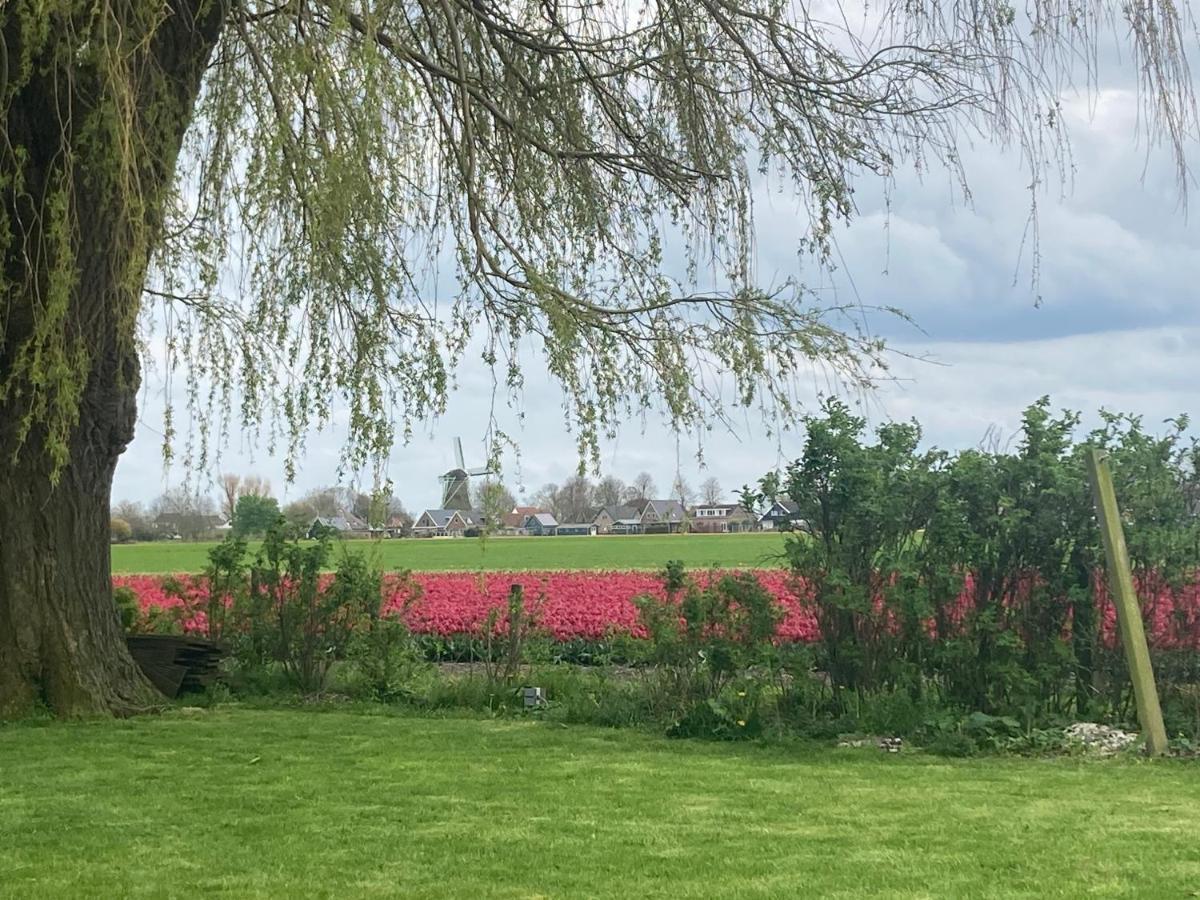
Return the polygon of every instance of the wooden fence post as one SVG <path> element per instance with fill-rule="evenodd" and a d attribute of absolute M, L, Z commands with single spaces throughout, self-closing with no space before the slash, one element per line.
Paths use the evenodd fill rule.
<path fill-rule="evenodd" d="M 1167 748 L 1167 739 L 1139 604 L 1134 588 L 1122 524 L 1106 452 L 1092 447 L 1088 452 L 1088 469 L 1106 557 L 1109 588 L 1116 609 L 1121 640 L 1133 686 L 1139 721 L 1145 737 L 1147 752 L 1151 755 L 1161 755 Z"/>

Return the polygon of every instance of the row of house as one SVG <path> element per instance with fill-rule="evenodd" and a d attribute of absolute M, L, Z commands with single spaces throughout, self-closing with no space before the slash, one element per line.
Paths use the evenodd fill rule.
<path fill-rule="evenodd" d="M 401 537 L 407 530 L 407 523 L 402 517 L 393 516 L 385 524 L 373 526 L 363 519 L 348 511 L 336 516 L 316 516 L 305 529 L 306 538 L 314 539 L 323 534 L 333 534 L 343 537 Z M 221 516 L 183 513 L 161 513 L 154 521 L 155 528 L 167 537 L 176 538 L 221 537 L 232 531 L 232 523 Z"/>
<path fill-rule="evenodd" d="M 595 511 L 588 521 L 560 523 L 550 512 L 536 507 L 518 506 L 501 518 L 492 531 L 500 534 L 542 536 L 572 536 L 673 533 L 688 531 L 695 533 L 728 533 L 789 528 L 796 523 L 797 506 L 789 501 L 777 501 L 761 517 L 737 504 L 700 504 L 689 509 L 677 500 L 647 500 L 636 504 L 608 506 Z M 471 536 L 481 533 L 490 526 L 481 510 L 432 509 L 423 511 L 412 527 L 413 536 Z"/>
<path fill-rule="evenodd" d="M 794 523 L 797 507 L 789 501 L 779 501 L 759 517 L 737 504 L 700 504 L 687 509 L 678 500 L 647 500 L 638 503 L 609 506 L 595 510 L 586 522 L 560 522 L 549 511 L 533 506 L 518 506 L 504 515 L 492 532 L 506 535 L 559 536 L 617 535 L 689 532 L 698 533 L 728 533 L 761 530 L 774 530 Z M 483 532 L 489 526 L 480 510 L 431 509 L 424 511 L 410 529 L 414 536 L 472 536 Z M 364 520 L 346 511 L 337 516 L 317 516 L 305 531 L 310 539 L 324 533 L 333 533 L 343 537 L 401 537 L 407 532 L 407 522 L 395 516 L 385 525 L 372 527 Z M 181 514 L 161 514 L 155 524 L 168 534 L 195 536 L 228 532 L 231 526 L 219 516 L 188 516 Z"/>
<path fill-rule="evenodd" d="M 399 516 L 392 516 L 383 525 L 371 525 L 365 520 L 349 512 L 344 512 L 340 515 L 331 517 L 319 516 L 314 518 L 307 531 L 308 538 L 315 538 L 322 534 L 334 534 L 344 537 L 403 537 L 408 531 L 408 524 L 406 518 Z"/>

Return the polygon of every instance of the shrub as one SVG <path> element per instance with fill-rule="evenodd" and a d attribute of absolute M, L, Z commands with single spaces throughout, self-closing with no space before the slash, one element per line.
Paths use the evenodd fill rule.
<path fill-rule="evenodd" d="M 756 578 L 746 575 L 727 575 L 710 580 L 702 588 L 686 575 L 681 564 L 671 561 L 662 573 L 666 598 L 644 596 L 636 599 L 640 622 L 648 637 L 644 682 L 652 708 L 672 722 L 672 734 L 729 737 L 751 734 L 760 727 L 762 691 L 750 674 L 752 668 L 772 673 L 778 661 L 773 642 L 782 612 Z M 727 690 L 737 680 L 743 687 L 730 694 Z"/>
<path fill-rule="evenodd" d="M 1148 435 L 1136 417 L 1101 413 L 1102 427 L 1077 444 L 1074 437 L 1080 416 L 1069 411 L 1054 415 L 1045 397 L 1024 410 L 1019 438 L 1010 449 L 981 448 L 958 453 L 918 452 L 920 431 L 916 424 L 885 424 L 866 437 L 866 422 L 838 400 L 826 401 L 820 415 L 809 417 L 803 453 L 784 473 L 763 476 L 759 491 L 743 490 L 744 501 L 757 505 L 783 491 L 797 506 L 803 530 L 786 538 L 787 555 L 803 600 L 817 617 L 817 666 L 829 682 L 834 715 L 861 716 L 868 700 L 907 691 L 917 710 L 933 701 L 953 708 L 1018 719 L 1026 729 L 1065 715 L 1123 717 L 1130 706 L 1129 684 L 1120 655 L 1111 653 L 1111 609 L 1095 576 L 1103 564 L 1084 465 L 1085 450 L 1092 445 L 1109 451 L 1124 517 L 1133 566 L 1147 597 L 1146 614 L 1165 643 L 1156 648 L 1156 665 L 1199 620 L 1171 593 L 1194 574 L 1200 555 L 1200 520 L 1194 514 L 1200 448 L 1185 439 L 1186 419 L 1174 420 L 1161 438 Z M 1174 667 L 1162 680 L 1168 697 L 1174 684 L 1196 683 L 1196 675 Z M 1177 618 L 1168 624 L 1160 615 L 1163 596 Z"/>
<path fill-rule="evenodd" d="M 110 540 L 114 543 L 123 543 L 131 540 L 133 536 L 133 529 L 129 522 L 122 518 L 114 517 L 110 521 Z"/>
<path fill-rule="evenodd" d="M 409 609 L 420 597 L 420 587 L 406 572 L 391 578 L 385 578 L 362 559 L 347 556 L 338 574 L 346 600 L 360 609 L 358 628 L 350 639 L 348 657 L 353 671 L 349 681 L 352 692 L 375 700 L 390 701 L 408 695 L 414 677 L 424 670 L 423 650 L 411 633 L 405 618 Z M 385 595 L 393 598 L 393 604 L 382 610 L 382 599 Z"/>
<path fill-rule="evenodd" d="M 308 693 L 320 690 L 339 649 L 343 650 L 353 627 L 353 617 L 340 601 L 344 592 L 336 594 L 321 589 L 320 574 L 331 553 L 330 537 L 323 535 L 310 545 L 303 545 L 279 523 L 268 530 L 252 572 L 251 595 L 266 602 L 254 604 L 255 612 L 272 612 L 276 626 L 277 656 L 287 676 L 300 691 Z"/>
<path fill-rule="evenodd" d="M 135 630 L 140 616 L 140 607 L 137 596 L 134 590 L 128 587 L 116 587 L 113 592 L 114 601 L 122 629 L 128 632 Z"/>

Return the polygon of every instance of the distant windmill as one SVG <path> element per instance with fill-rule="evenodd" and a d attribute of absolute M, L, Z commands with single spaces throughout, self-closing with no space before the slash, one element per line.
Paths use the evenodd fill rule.
<path fill-rule="evenodd" d="M 465 465 L 461 438 L 454 438 L 455 456 L 457 467 L 439 477 L 443 487 L 442 508 L 450 510 L 469 510 L 471 506 L 469 483 L 470 477 L 493 474 L 489 466 L 476 467 L 468 470 Z"/>

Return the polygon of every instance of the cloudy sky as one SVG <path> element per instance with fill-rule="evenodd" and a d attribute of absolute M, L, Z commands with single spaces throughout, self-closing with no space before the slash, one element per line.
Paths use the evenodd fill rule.
<path fill-rule="evenodd" d="M 954 449 L 978 444 L 990 427 L 1011 435 L 1023 407 L 1045 393 L 1058 405 L 1093 414 L 1099 407 L 1139 413 L 1152 422 L 1197 408 L 1200 262 L 1200 235 L 1182 207 L 1170 154 L 1136 142 L 1136 98 L 1120 86 L 1129 75 L 1115 70 L 1091 99 L 1066 98 L 1076 169 L 1071 185 L 1051 185 L 1039 193 L 1041 264 L 1037 286 L 1032 283 L 1026 228 L 1030 209 L 1029 179 L 1014 154 L 988 144 L 972 148 L 963 157 L 974 197 L 968 207 L 941 178 L 900 177 L 888 207 L 881 193 L 863 184 L 857 220 L 838 234 L 839 273 L 824 277 L 799 269 L 796 252 L 803 217 L 788 193 L 760 186 L 756 200 L 759 280 L 770 284 L 796 273 L 830 299 L 901 307 L 918 327 L 876 315 L 870 325 L 896 349 L 892 380 L 867 397 L 855 397 L 871 420 L 918 418 L 930 443 Z M 696 439 L 674 436 L 657 421 L 633 422 L 603 450 L 603 470 L 628 479 L 645 469 L 665 492 L 678 472 L 693 485 L 713 475 L 730 491 L 797 453 L 799 435 L 769 438 L 753 418 L 733 432 L 705 435 L 705 470 L 695 462 Z M 388 471 L 399 497 L 413 510 L 438 505 L 438 475 L 453 463 L 452 437 L 461 436 L 471 464 L 483 461 L 483 429 L 491 399 L 491 373 L 463 364 L 448 413 L 392 453 Z M 578 459 L 574 440 L 564 426 L 558 389 L 531 369 L 523 399 L 523 425 L 509 409 L 499 409 L 500 425 L 520 441 L 520 456 L 506 459 L 504 479 L 519 497 L 572 474 Z M 117 468 L 113 498 L 149 501 L 185 477 L 179 468 L 163 468 L 161 450 L 163 384 L 148 375 L 137 436 Z M 286 486 L 281 463 L 235 434 L 219 465 L 220 470 L 269 477 L 282 501 L 335 481 L 341 437 L 336 431 L 313 435 L 297 482 Z"/>

